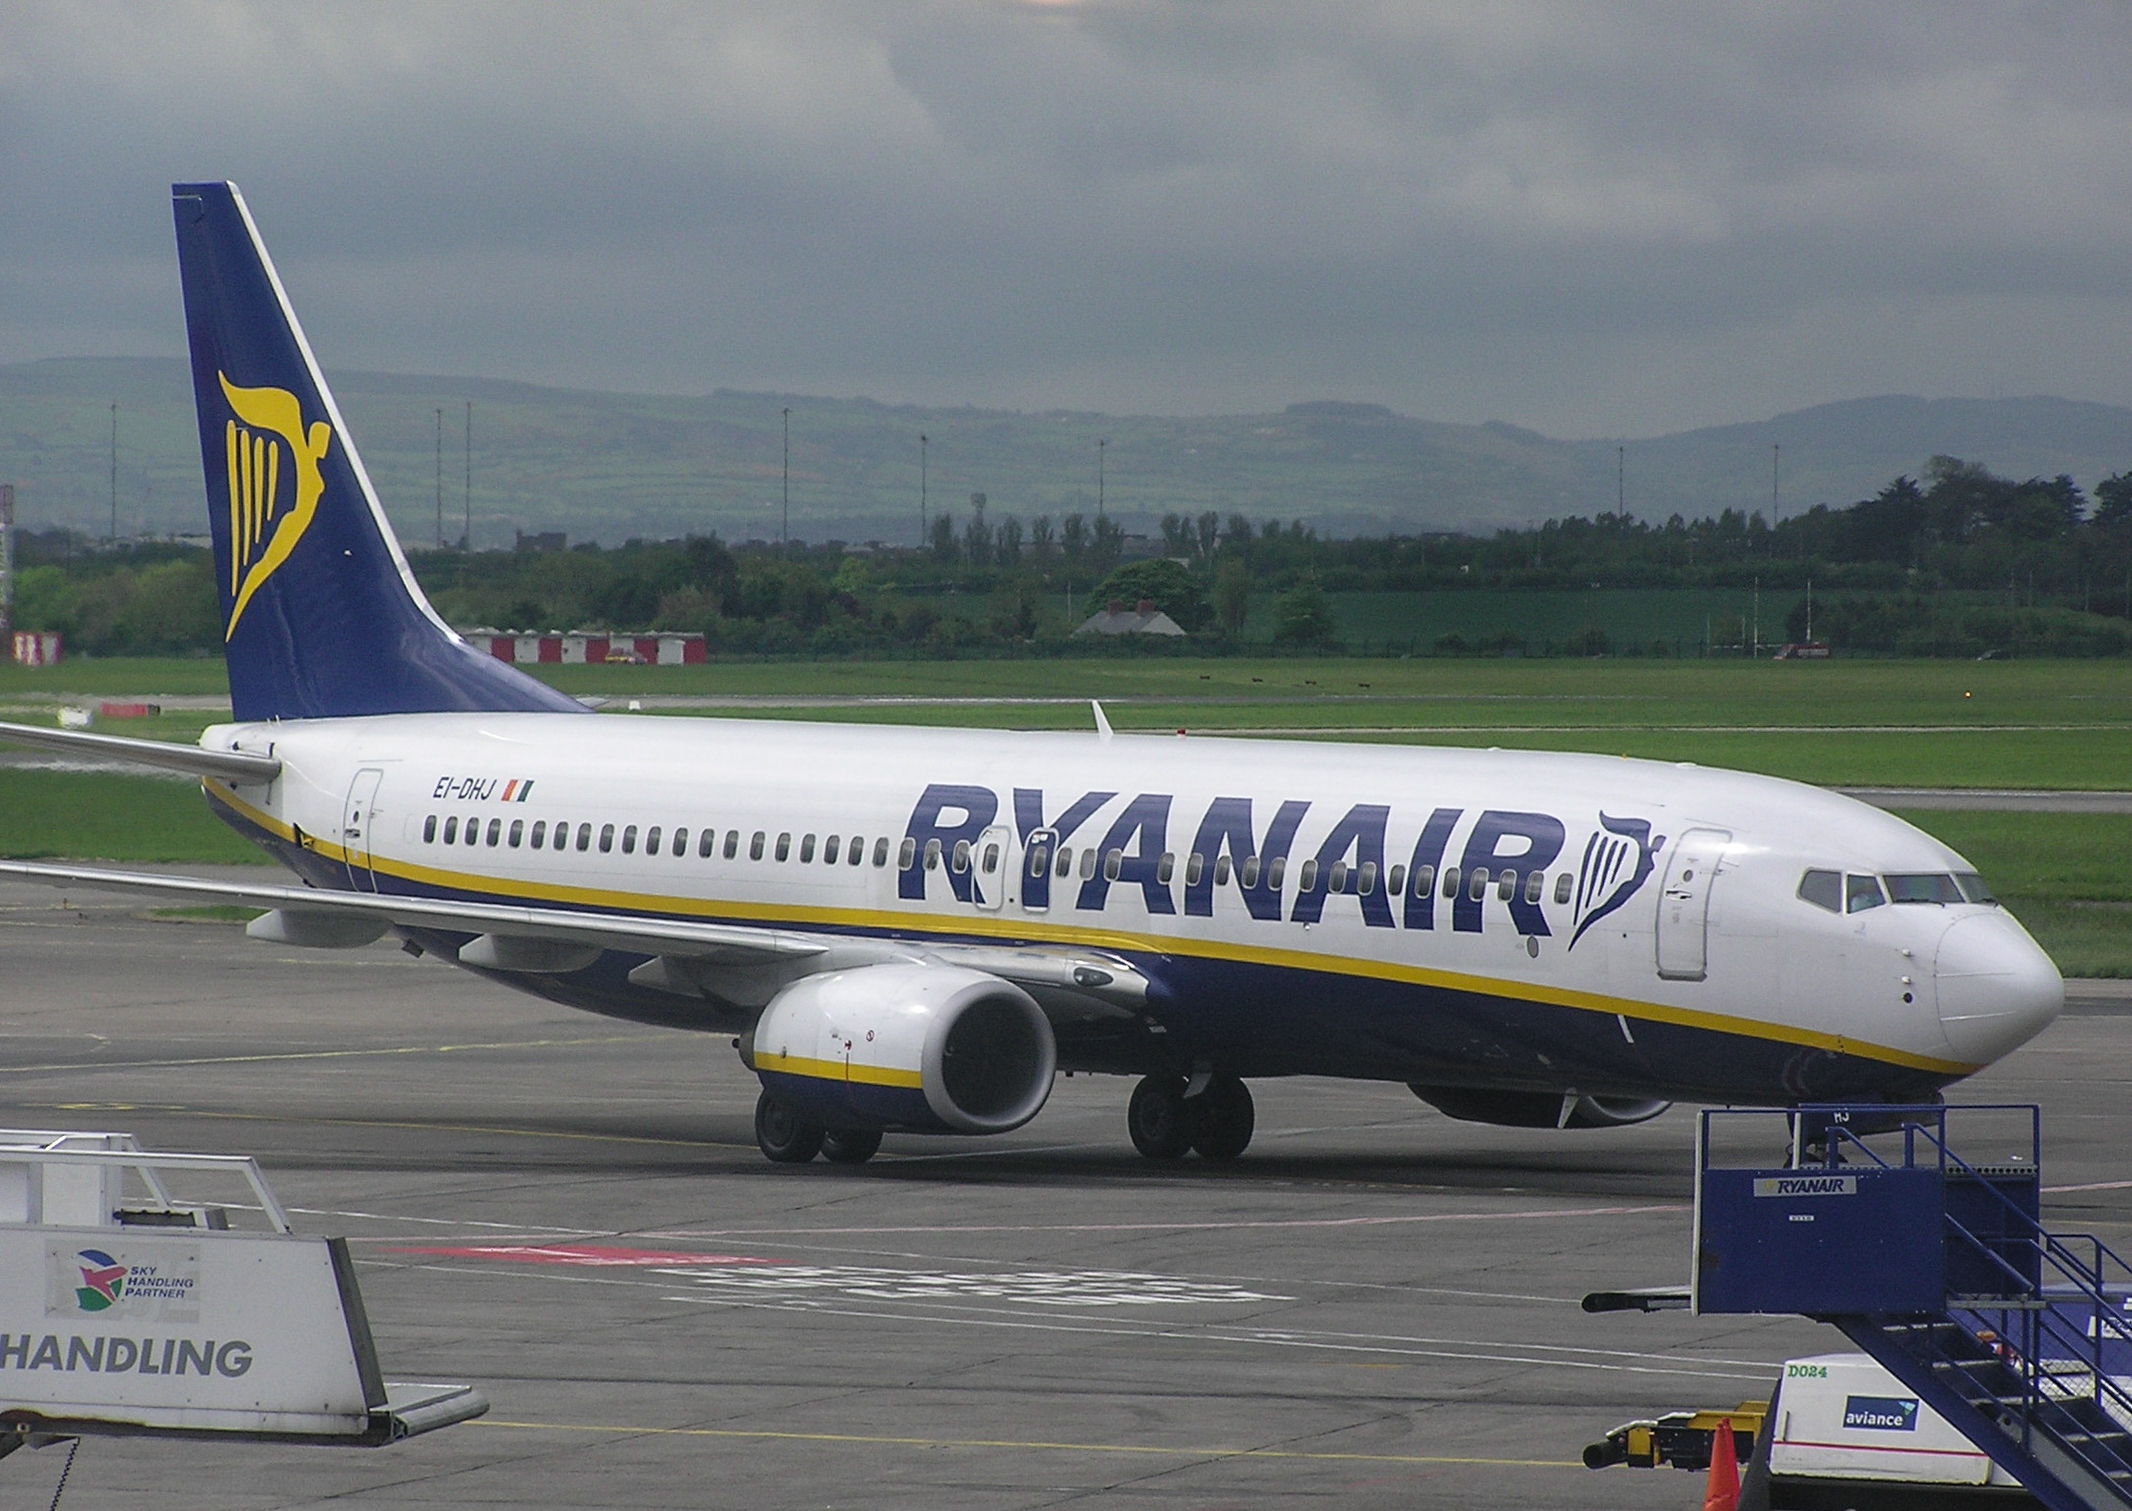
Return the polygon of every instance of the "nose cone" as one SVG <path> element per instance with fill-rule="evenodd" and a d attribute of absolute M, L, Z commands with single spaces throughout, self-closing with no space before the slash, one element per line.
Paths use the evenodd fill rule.
<path fill-rule="evenodd" d="M 2055 1019 L 2063 1005 L 2064 983 L 2052 961 L 2011 917 L 1996 911 L 1959 918 L 1942 937 L 1935 962 L 1938 1008 L 1944 1034 L 1959 1059 L 1988 1065 L 2035 1035 Z"/>

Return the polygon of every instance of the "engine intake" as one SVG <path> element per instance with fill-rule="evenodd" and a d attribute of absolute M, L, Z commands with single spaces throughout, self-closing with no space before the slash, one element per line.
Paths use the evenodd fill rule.
<path fill-rule="evenodd" d="M 750 1035 L 747 1061 L 769 1090 L 824 1126 L 976 1134 L 1007 1132 L 1032 1119 L 1047 1101 L 1056 1071 L 1056 1045 L 1047 1019 L 1028 993 L 998 977 L 960 967 L 889 963 L 807 976 L 775 996 Z"/>
<path fill-rule="evenodd" d="M 1534 1092 L 1411 1084 L 1414 1094 L 1451 1118 L 1503 1126 L 1545 1128 L 1588 1128 L 1626 1126 L 1656 1118 L 1672 1104 L 1664 1100 L 1582 1095 L 1575 1092 Z"/>

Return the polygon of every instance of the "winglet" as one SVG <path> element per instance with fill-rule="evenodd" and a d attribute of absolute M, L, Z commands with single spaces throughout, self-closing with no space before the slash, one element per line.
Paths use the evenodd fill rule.
<path fill-rule="evenodd" d="M 1113 735 L 1112 728 L 1100 701 L 1091 699 L 1091 705 L 1100 742 L 1109 743 Z"/>

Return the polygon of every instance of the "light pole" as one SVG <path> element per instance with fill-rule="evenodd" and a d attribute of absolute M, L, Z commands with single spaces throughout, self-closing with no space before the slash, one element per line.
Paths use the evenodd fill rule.
<path fill-rule="evenodd" d="M 470 549 L 471 533 L 471 420 L 472 404 L 468 399 L 465 403 L 465 468 L 464 523 L 466 535 Z"/>
<path fill-rule="evenodd" d="M 1772 529 L 1781 516 L 1780 475 L 1780 444 L 1772 443 Z"/>
<path fill-rule="evenodd" d="M 783 425 L 783 494 L 780 541 L 782 545 L 789 542 L 789 422 L 790 408 L 782 409 Z"/>
<path fill-rule="evenodd" d="M 1101 438 L 1098 443 L 1099 455 L 1099 477 L 1098 518 L 1103 519 L 1105 511 L 1105 458 L 1107 447 L 1107 438 Z"/>
<path fill-rule="evenodd" d="M 921 550 L 925 547 L 928 524 L 928 503 L 927 498 L 929 437 L 921 432 L 921 512 L 918 545 Z"/>
<path fill-rule="evenodd" d="M 1625 447 L 1617 444 L 1617 517 L 1625 514 Z"/>
<path fill-rule="evenodd" d="M 115 547 L 118 535 L 117 520 L 117 480 L 118 404 L 114 401 L 110 406 L 111 423 L 110 432 L 110 542 Z"/>
<path fill-rule="evenodd" d="M 436 430 L 435 455 L 436 459 L 435 476 L 435 503 L 437 519 L 438 543 L 441 549 L 443 544 L 441 479 L 442 431 L 442 407 L 437 407 L 435 413 Z"/>

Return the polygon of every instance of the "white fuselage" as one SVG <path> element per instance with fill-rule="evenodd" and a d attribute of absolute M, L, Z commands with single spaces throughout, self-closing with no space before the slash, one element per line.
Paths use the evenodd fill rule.
<path fill-rule="evenodd" d="M 263 787 L 208 786 L 222 810 L 324 886 L 547 903 L 868 937 L 1086 947 L 1131 957 L 1154 983 L 1150 1025 L 1258 1074 L 1311 1071 L 1748 1100 L 1942 1085 L 2004 1054 L 2050 1021 L 2062 990 L 2054 969 L 2016 922 L 1990 902 L 1887 903 L 1834 912 L 1799 895 L 1809 869 L 1865 878 L 1969 873 L 1961 857 L 1908 824 L 1861 803 L 1796 783 L 1682 765 L 1584 755 L 1197 738 L 1010 733 L 753 721 L 510 713 L 387 717 L 221 726 L 202 743 L 279 757 L 284 775 Z M 569 983 L 548 976 L 538 989 L 569 1001 Z"/>

